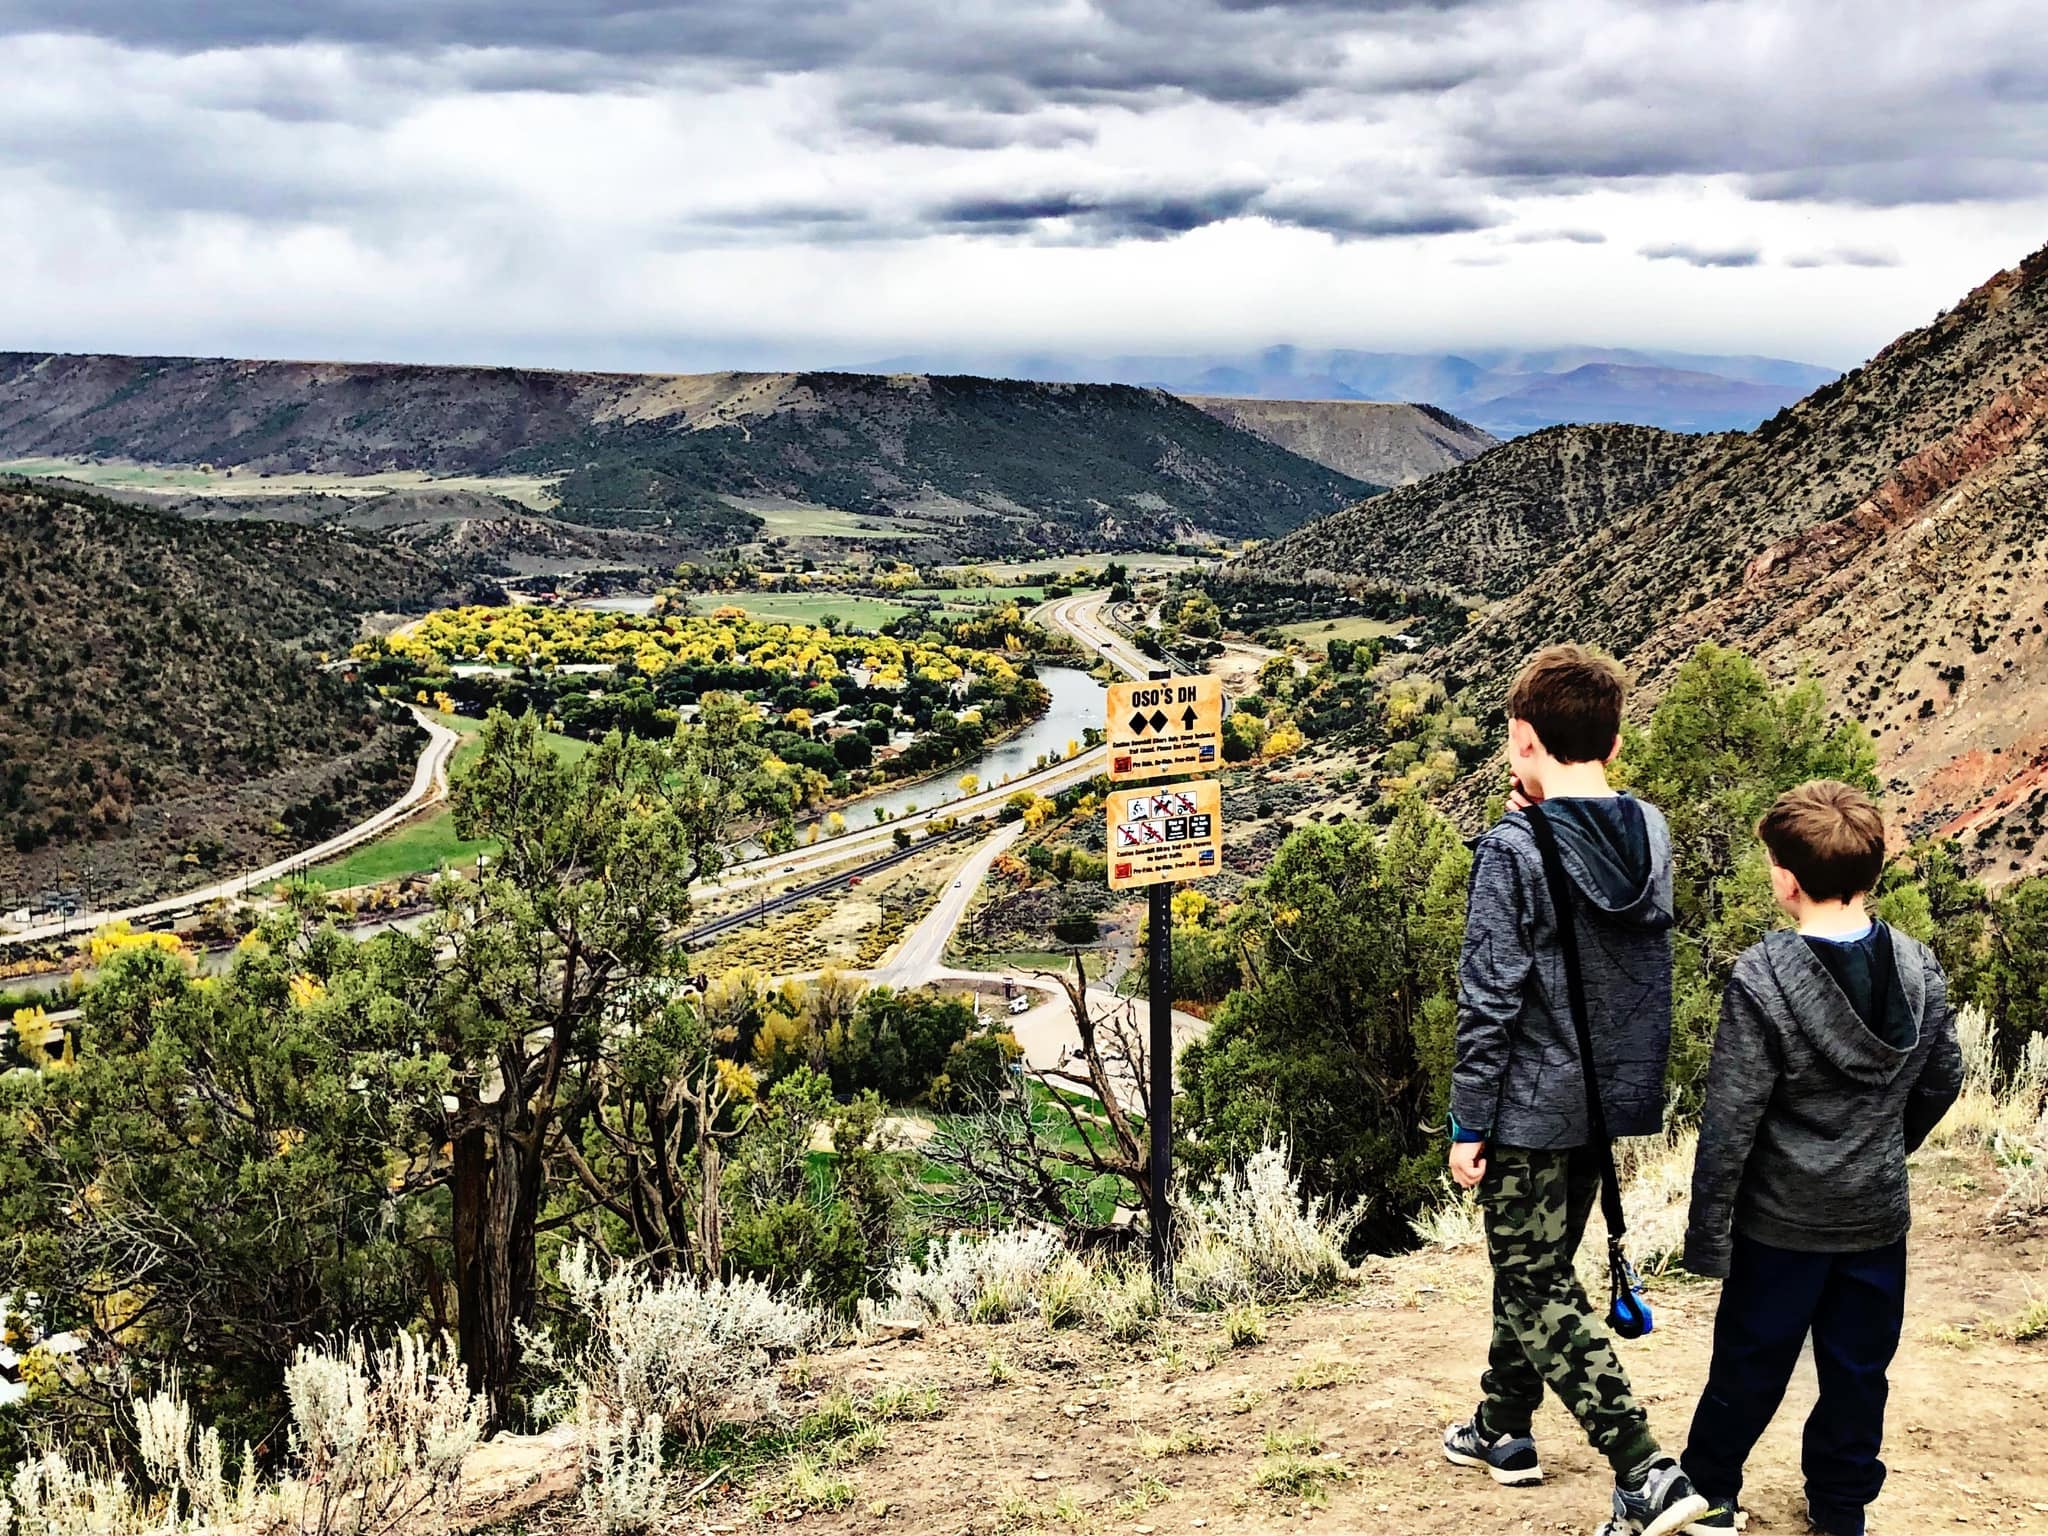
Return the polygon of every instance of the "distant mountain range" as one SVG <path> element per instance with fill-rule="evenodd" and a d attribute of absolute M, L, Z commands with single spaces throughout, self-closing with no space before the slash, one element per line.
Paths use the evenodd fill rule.
<path fill-rule="evenodd" d="M 1437 406 L 1499 437 L 1513 436 L 1556 424 L 1611 421 L 1693 432 L 1750 429 L 1838 375 L 1836 370 L 1778 358 L 1576 346 L 1536 350 L 1482 349 L 1451 353 L 1393 353 L 1280 345 L 1242 354 L 1134 355 L 1081 358 L 1048 353 L 923 355 L 886 359 L 872 365 L 876 371 L 924 371 L 934 367 L 1005 377 L 1070 382 L 1122 382 L 1157 386 L 1180 394 L 1292 399 L 1407 401 Z"/>
<path fill-rule="evenodd" d="M 0 352 L 0 458 L 102 459 L 231 470 L 239 477 L 300 473 L 353 477 L 401 472 L 543 483 L 553 518 L 591 528 L 660 532 L 714 546 L 748 542 L 764 534 L 767 513 L 793 538 L 847 522 L 871 543 L 926 555 L 1043 553 L 1272 536 L 1467 451 L 1401 449 L 1397 475 L 1369 479 L 1373 457 L 1332 439 L 1349 470 L 1337 470 L 1160 389 L 943 376 L 824 373 L 641 375 L 488 368 Z M 1443 423 L 1405 406 L 1394 414 L 1444 438 Z"/>

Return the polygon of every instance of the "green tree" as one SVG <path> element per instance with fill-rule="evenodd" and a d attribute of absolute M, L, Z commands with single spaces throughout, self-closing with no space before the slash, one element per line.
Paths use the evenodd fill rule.
<path fill-rule="evenodd" d="M 1398 1241 L 1407 1215 L 1434 1179 L 1436 1139 L 1423 1124 L 1445 1093 L 1458 938 L 1470 858 L 1451 826 L 1418 800 L 1403 803 L 1384 839 L 1363 823 L 1306 827 L 1290 835 L 1232 918 L 1232 934 L 1244 958 L 1245 984 L 1227 997 L 1209 1034 L 1183 1057 L 1188 1129 L 1200 1163 L 1245 1158 L 1269 1141 L 1285 1136 L 1310 1188 L 1368 1204 L 1365 1237 Z"/>
<path fill-rule="evenodd" d="M 1682 1109 L 1695 1108 L 1724 989 L 1737 957 L 1777 921 L 1764 858 L 1753 829 L 1778 794 L 1810 778 L 1838 778 L 1877 794 L 1876 755 L 1867 729 L 1854 719 L 1831 717 L 1824 691 L 1811 679 L 1779 689 L 1748 656 L 1707 644 L 1686 661 L 1658 705 L 1647 730 L 1628 729 L 1617 779 L 1662 810 L 1672 831 L 1675 909 L 1674 1022 L 1671 1079 Z"/>
<path fill-rule="evenodd" d="M 84 1335 L 93 1360 L 122 1359 L 144 1381 L 175 1373 L 230 1443 L 264 1441 L 283 1412 L 283 1376 L 295 1347 L 315 1337 L 390 1330 L 444 1315 L 447 1245 L 421 1194 L 439 1182 L 411 1107 L 443 1089 L 445 1066 L 410 1038 L 410 1014 L 391 1003 L 377 956 L 287 913 L 265 924 L 219 977 L 195 978 L 185 957 L 150 946 L 119 952 L 85 996 L 75 1066 L 0 1076 L 0 1292 L 40 1299 L 43 1327 Z M 124 1390 L 98 1371 L 72 1376 L 31 1410 L 43 1428 L 91 1438 L 122 1433 Z"/>
<path fill-rule="evenodd" d="M 601 1101 L 596 1071 L 608 1019 L 680 985 L 688 960 L 671 942 L 689 914 L 688 883 L 699 856 L 690 812 L 679 809 L 669 790 L 688 775 L 677 744 L 611 735 L 572 764 L 550 749 L 535 718 L 492 715 L 480 738 L 480 753 L 450 792 L 460 836 L 496 839 L 503 848 L 482 881 L 448 878 L 436 884 L 436 915 L 417 936 L 392 936 L 411 974 L 408 992 L 428 1042 L 452 1065 L 451 1110 L 431 1105 L 452 1148 L 453 1250 L 459 1306 L 458 1343 L 473 1387 L 488 1397 L 496 1424 L 509 1415 L 521 1357 L 518 1329 L 533 1319 L 538 1281 L 536 1238 L 557 1142 L 574 1138 Z"/>
<path fill-rule="evenodd" d="M 1989 951 L 1977 981 L 1977 996 L 1996 1027 L 2001 1066 L 2009 1070 L 2016 1064 L 2029 1036 L 2048 1032 L 2048 877 L 2036 877 L 2018 882 L 2002 893 L 1993 905 Z"/>
<path fill-rule="evenodd" d="M 879 1143 L 885 1109 L 878 1095 L 867 1091 L 847 1103 L 836 1102 L 829 1079 L 801 1066 L 774 1084 L 725 1176 L 729 1204 L 728 1253 L 736 1271 L 783 1282 L 800 1278 L 813 1298 L 845 1315 L 880 1282 L 900 1250 L 902 1205 L 900 1183 Z M 821 1132 L 830 1154 L 814 1151 Z"/>
<path fill-rule="evenodd" d="M 889 1103 L 908 1104 L 927 1100 L 934 1082 L 943 1073 L 954 1050 L 978 1026 L 973 1006 L 957 997 L 945 997 L 930 991 L 901 991 L 887 987 L 871 987 L 861 995 L 850 1020 L 828 1046 L 828 1068 L 833 1089 L 844 1098 L 871 1091 Z"/>

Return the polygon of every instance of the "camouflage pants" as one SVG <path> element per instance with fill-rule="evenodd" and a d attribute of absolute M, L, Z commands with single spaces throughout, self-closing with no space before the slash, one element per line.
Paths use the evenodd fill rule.
<path fill-rule="evenodd" d="M 1579 1422 L 1593 1444 L 1619 1471 L 1634 1470 L 1655 1455 L 1657 1447 L 1618 1358 L 1577 1275 L 1574 1260 L 1600 1187 L 1597 1163 L 1589 1149 L 1547 1152 L 1494 1145 L 1487 1148 L 1487 1170 L 1479 1189 L 1494 1280 L 1492 1337 L 1482 1410 L 1486 1427 L 1494 1433 L 1526 1434 L 1547 1382 Z"/>

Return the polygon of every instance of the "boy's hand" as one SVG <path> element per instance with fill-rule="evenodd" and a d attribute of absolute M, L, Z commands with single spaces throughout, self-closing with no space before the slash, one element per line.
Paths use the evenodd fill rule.
<path fill-rule="evenodd" d="M 1508 811 L 1521 811 L 1527 809 L 1537 801 L 1527 793 L 1518 775 L 1511 774 L 1511 786 L 1506 805 Z"/>
<path fill-rule="evenodd" d="M 1451 1145 L 1449 1156 L 1449 1165 L 1452 1176 L 1460 1187 L 1468 1189 L 1476 1187 L 1482 1180 L 1486 1171 L 1485 1142 L 1458 1142 Z"/>

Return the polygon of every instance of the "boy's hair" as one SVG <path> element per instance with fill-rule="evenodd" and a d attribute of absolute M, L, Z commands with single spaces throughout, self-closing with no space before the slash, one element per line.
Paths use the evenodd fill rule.
<path fill-rule="evenodd" d="M 1837 780 L 1813 780 L 1782 793 L 1763 818 L 1757 830 L 1774 863 L 1791 873 L 1807 896 L 1818 901 L 1842 901 L 1875 888 L 1885 862 L 1885 831 L 1881 813 L 1866 792 Z"/>
<path fill-rule="evenodd" d="M 1538 652 L 1515 678 L 1506 700 L 1506 715 L 1528 722 L 1547 752 L 1562 764 L 1606 760 L 1620 730 L 1626 687 L 1625 673 L 1612 658 L 1574 644 L 1559 644 Z"/>

